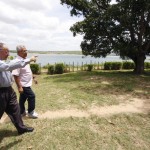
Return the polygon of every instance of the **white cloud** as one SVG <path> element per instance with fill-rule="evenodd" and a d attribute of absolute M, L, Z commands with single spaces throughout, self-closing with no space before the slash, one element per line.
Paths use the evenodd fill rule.
<path fill-rule="evenodd" d="M 15 49 L 16 45 L 21 44 L 22 44 L 26 45 L 28 49 L 37 50 L 80 50 L 80 44 L 82 40 L 81 36 L 74 37 L 69 29 L 79 18 L 74 18 L 70 17 L 69 10 L 65 7 L 61 5 L 59 0 L 54 0 L 56 1 L 50 0 L 1 0 L 0 3 L 0 41 L 6 43 L 10 48 L 11 49 Z"/>

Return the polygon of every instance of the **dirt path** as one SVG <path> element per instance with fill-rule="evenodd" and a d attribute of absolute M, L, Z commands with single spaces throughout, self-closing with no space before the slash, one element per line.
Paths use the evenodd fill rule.
<path fill-rule="evenodd" d="M 73 117 L 88 117 L 92 115 L 95 115 L 101 117 L 110 116 L 115 114 L 124 113 L 143 113 L 145 114 L 150 112 L 150 103 L 146 103 L 144 102 L 146 101 L 135 98 L 131 101 L 127 103 L 121 103 L 120 105 L 116 105 L 101 107 L 96 107 L 94 106 L 89 109 L 85 111 L 80 110 L 76 109 L 70 109 L 54 111 L 48 111 L 44 113 L 39 116 L 39 119 L 45 119 L 43 118 L 54 119 L 64 118 Z M 0 123 L 4 123 L 10 121 L 8 117 L 5 114 L 0 121 Z"/>

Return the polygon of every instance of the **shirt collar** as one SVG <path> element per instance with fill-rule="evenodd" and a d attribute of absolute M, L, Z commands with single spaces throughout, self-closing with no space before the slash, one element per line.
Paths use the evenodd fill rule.
<path fill-rule="evenodd" d="M 17 58 L 21 60 L 25 59 L 23 58 L 18 55 L 17 54 Z"/>

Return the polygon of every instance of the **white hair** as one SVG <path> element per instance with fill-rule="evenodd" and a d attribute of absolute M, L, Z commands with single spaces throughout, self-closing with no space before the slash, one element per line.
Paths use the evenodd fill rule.
<path fill-rule="evenodd" d="M 23 45 L 18 45 L 16 48 L 17 52 L 21 51 L 22 49 L 27 48 Z"/>

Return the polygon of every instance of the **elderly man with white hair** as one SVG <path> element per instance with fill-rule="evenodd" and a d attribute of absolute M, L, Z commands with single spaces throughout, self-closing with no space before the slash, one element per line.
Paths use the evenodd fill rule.
<path fill-rule="evenodd" d="M 13 75 L 20 94 L 19 103 L 22 117 L 23 116 L 28 115 L 28 117 L 33 118 L 38 118 L 38 114 L 35 111 L 35 94 L 31 88 L 32 84 L 33 77 L 31 69 L 29 64 L 25 66 L 26 67 L 16 69 L 12 71 L 12 73 Z M 17 53 L 18 56 L 16 57 L 15 61 L 20 61 L 26 59 L 27 55 L 27 50 L 25 46 L 24 45 L 20 45 L 16 47 Z M 28 109 L 26 112 L 25 105 L 26 99 L 28 102 Z M 36 81 L 35 83 L 37 83 Z"/>
<path fill-rule="evenodd" d="M 11 71 L 18 68 L 24 67 L 30 63 L 32 61 L 36 61 L 36 57 L 34 57 L 34 56 L 29 59 L 25 59 L 19 60 L 15 62 L 11 61 L 8 63 L 5 62 L 5 61 L 9 55 L 9 50 L 7 46 L 3 43 L 0 43 L 0 120 L 3 115 L 5 111 L 8 116 L 9 116 L 12 122 L 16 128 L 18 132 L 18 134 L 22 134 L 26 132 L 31 132 L 35 129 L 34 128 L 25 126 L 21 117 L 19 104 L 18 103 L 16 94 L 12 87 L 13 80 L 12 76 Z"/>

